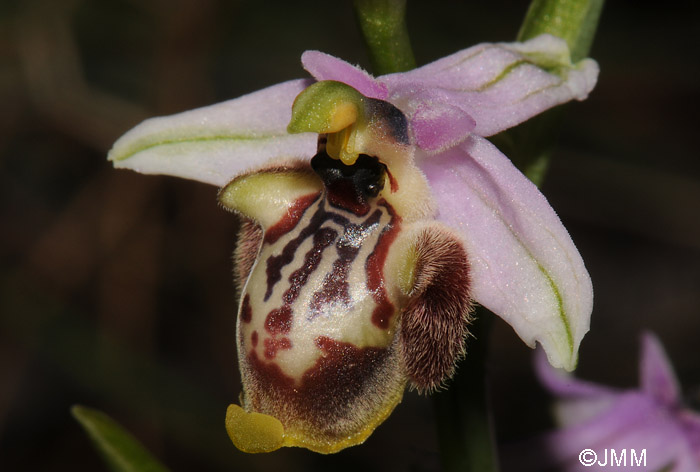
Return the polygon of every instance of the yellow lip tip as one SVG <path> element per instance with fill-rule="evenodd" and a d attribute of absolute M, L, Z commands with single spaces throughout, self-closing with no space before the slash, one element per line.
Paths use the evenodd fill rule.
<path fill-rule="evenodd" d="M 239 450 L 249 453 L 261 453 L 274 451 L 285 445 L 284 427 L 278 419 L 272 416 L 255 412 L 248 413 L 240 406 L 232 403 L 227 409 L 225 422 L 227 431 L 232 442 Z"/>

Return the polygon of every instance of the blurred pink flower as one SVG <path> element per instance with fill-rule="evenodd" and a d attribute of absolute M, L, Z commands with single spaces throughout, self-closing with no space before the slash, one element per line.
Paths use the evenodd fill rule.
<path fill-rule="evenodd" d="M 638 389 L 622 391 L 576 379 L 565 373 L 551 367 L 539 351 L 536 360 L 536 370 L 543 385 L 558 398 L 557 419 L 562 429 L 505 449 L 503 456 L 505 470 L 516 470 L 520 472 L 552 470 L 572 471 L 591 470 L 628 470 L 620 465 L 641 471 L 700 472 L 700 414 L 683 406 L 678 382 L 663 347 L 653 334 L 647 333 L 642 336 L 640 367 L 640 385 Z M 580 461 L 588 460 L 593 469 L 586 469 Z M 579 457 L 585 449 L 594 451 L 585 457 Z"/>

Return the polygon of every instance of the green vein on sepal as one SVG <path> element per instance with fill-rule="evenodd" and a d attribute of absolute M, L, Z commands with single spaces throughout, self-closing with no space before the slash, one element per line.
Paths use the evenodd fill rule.
<path fill-rule="evenodd" d="M 117 154 L 114 149 L 108 154 L 108 159 L 115 162 L 124 161 L 140 153 L 159 147 L 163 147 L 183 144 L 200 143 L 214 142 L 237 141 L 241 142 L 248 141 L 260 141 L 279 138 L 286 135 L 260 135 L 256 136 L 244 135 L 225 135 L 166 140 L 156 142 L 141 146 L 137 144 L 130 146 L 129 150 L 125 152 Z"/>
<path fill-rule="evenodd" d="M 569 355 L 573 358 L 575 349 L 574 346 L 574 341 L 570 323 L 563 307 L 563 301 L 560 293 L 556 285 L 551 277 L 544 267 L 538 263 L 538 268 L 547 280 L 556 299 L 559 316 L 564 326 L 567 338 L 567 342 L 569 351 Z"/>

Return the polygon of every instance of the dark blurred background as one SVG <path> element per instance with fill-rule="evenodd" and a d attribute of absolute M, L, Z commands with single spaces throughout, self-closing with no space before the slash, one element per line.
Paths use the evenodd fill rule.
<path fill-rule="evenodd" d="M 338 470 L 439 471 L 431 400 L 412 393 L 364 445 L 327 457 L 294 448 L 257 456 L 241 454 L 231 444 L 222 425 L 227 404 L 236 401 L 240 390 L 234 340 L 236 302 L 230 273 L 237 221 L 215 204 L 216 189 L 199 183 L 113 170 L 104 158 L 114 139 L 146 117 L 176 112 L 231 98 L 288 79 L 305 76 L 298 59 L 305 49 L 319 49 L 369 68 L 350 2 L 244 2 L 229 0 L 21 0 L 0 3 L 0 470 L 106 470 L 68 410 L 76 402 L 103 410 L 129 429 L 173 470 L 306 470 L 332 467 Z M 638 334 L 648 328 L 658 333 L 676 367 L 689 403 L 700 409 L 700 165 L 697 110 L 700 103 L 700 6 L 695 2 L 666 3 L 635 0 L 613 0 L 606 5 L 592 54 L 602 67 L 599 83 L 588 101 L 567 106 L 562 134 L 543 190 L 571 232 L 593 278 L 596 297 L 591 330 L 581 346 L 579 376 L 621 387 L 636 385 Z M 419 65 L 481 41 L 512 41 L 527 8 L 527 1 L 493 0 L 489 2 L 409 2 L 408 23 Z M 490 367 L 496 429 L 501 440 L 521 438 L 549 427 L 548 398 L 531 373 L 531 352 L 500 319 L 494 323 Z"/>

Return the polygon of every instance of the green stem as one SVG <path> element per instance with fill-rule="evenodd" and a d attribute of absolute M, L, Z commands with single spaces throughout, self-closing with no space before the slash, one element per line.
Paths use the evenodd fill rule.
<path fill-rule="evenodd" d="M 380 75 L 410 70 L 416 67 L 405 21 L 406 0 L 355 0 L 354 4 L 356 15 L 368 49 L 374 73 Z"/>
<path fill-rule="evenodd" d="M 440 452 L 442 460 L 442 469 L 447 472 L 498 472 L 498 463 L 491 417 L 486 376 L 488 341 L 492 314 L 480 306 L 476 313 L 476 319 L 470 327 L 470 331 L 473 336 L 467 341 L 467 355 L 459 364 L 457 373 L 448 386 L 447 390 L 433 395 Z"/>
<path fill-rule="evenodd" d="M 524 21 L 518 34 L 517 41 L 523 41 L 544 33 L 548 33 L 561 38 L 567 42 L 570 50 L 572 61 L 576 62 L 586 57 L 590 50 L 603 6 L 605 0 L 532 0 Z"/>
<path fill-rule="evenodd" d="M 576 62 L 588 56 L 593 40 L 603 6 L 605 0 L 532 0 L 524 21 L 517 36 L 518 41 L 523 41 L 545 33 L 557 36 L 565 40 L 569 46 L 572 62 Z M 556 107 L 512 129 L 491 138 L 501 151 L 508 155 L 519 169 L 538 186 L 542 184 L 548 168 L 552 149 L 557 138 L 562 117 L 562 107 Z"/>

